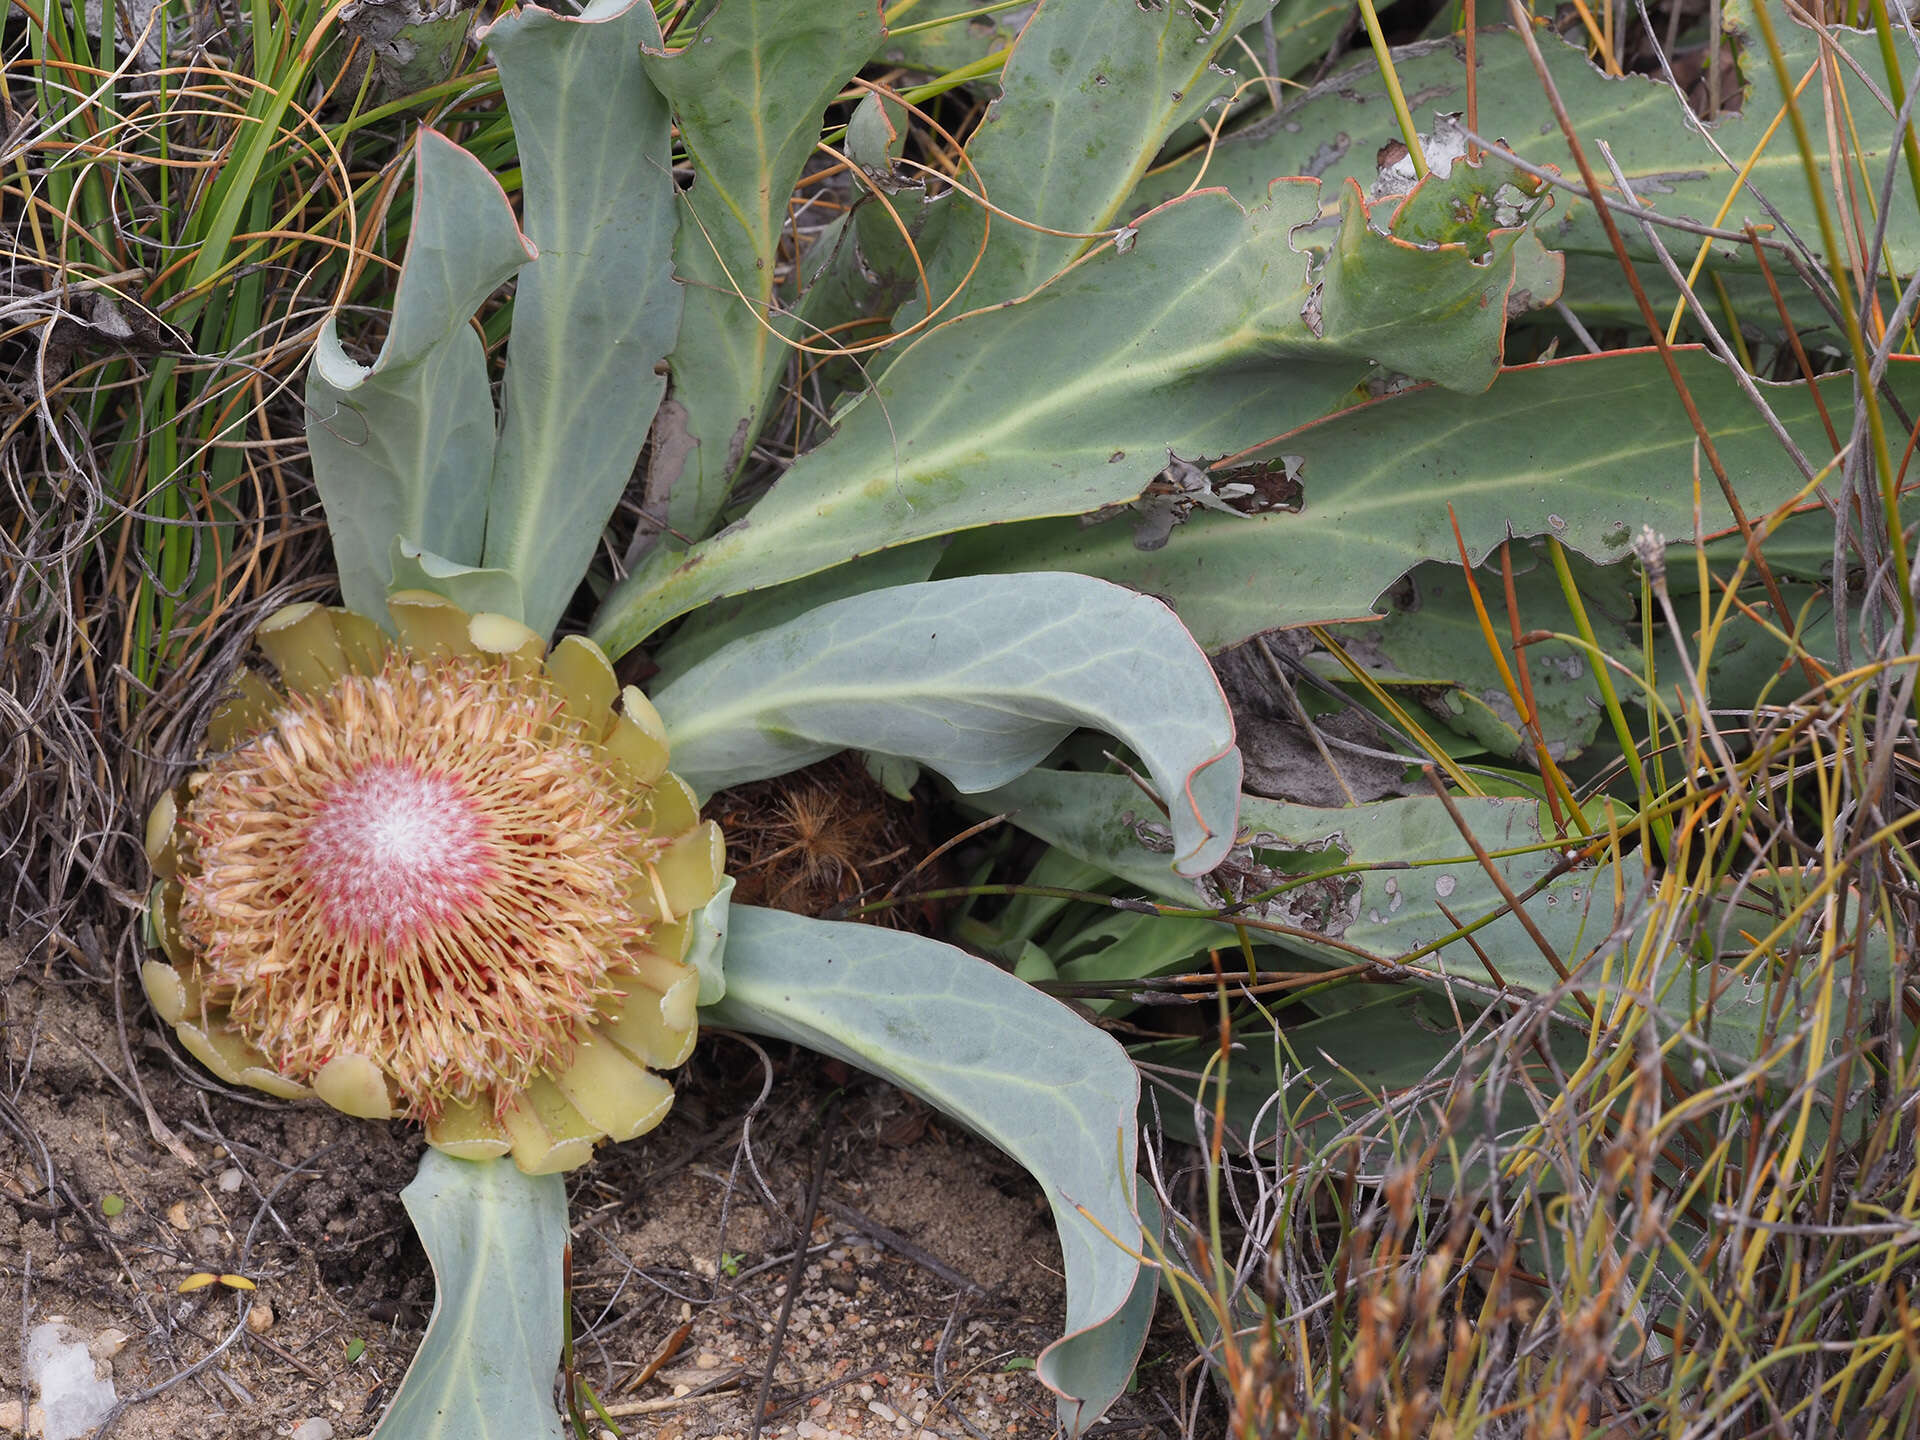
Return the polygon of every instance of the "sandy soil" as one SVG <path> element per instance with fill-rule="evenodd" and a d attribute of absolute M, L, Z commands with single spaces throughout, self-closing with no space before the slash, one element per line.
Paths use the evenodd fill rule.
<path fill-rule="evenodd" d="M 1063 1304 L 1058 1252 L 1039 1190 L 1011 1161 L 889 1087 L 806 1054 L 716 1035 L 703 1040 L 668 1123 L 645 1140 L 605 1152 L 572 1180 L 578 1369 L 628 1434 L 676 1440 L 745 1435 L 772 1351 L 816 1159 L 825 1148 L 823 1203 L 806 1236 L 804 1269 L 773 1369 L 764 1437 L 1046 1436 L 1055 1432 L 1051 1398 L 1031 1375 L 1031 1357 L 1057 1333 Z M 432 1305 L 432 1276 L 397 1197 L 414 1170 L 420 1143 L 408 1127 L 354 1121 L 316 1104 L 290 1104 L 225 1091 L 163 1039 L 134 983 L 109 984 L 101 957 L 29 957 L 0 939 L 0 1338 L 0 1394 L 0 1437 L 33 1418 L 21 1360 L 30 1327 L 62 1316 L 93 1345 L 127 1405 L 97 1433 L 123 1440 L 326 1440 L 367 1435 L 406 1368 Z M 1157 1331 L 1139 1387 L 1109 1416 L 1108 1434 L 1178 1436 L 1181 1370 L 1192 1353 L 1176 1332 Z M 177 1293 L 181 1279 L 200 1271 L 244 1275 L 258 1287 Z M 769 1098 L 744 1124 L 771 1072 Z"/>

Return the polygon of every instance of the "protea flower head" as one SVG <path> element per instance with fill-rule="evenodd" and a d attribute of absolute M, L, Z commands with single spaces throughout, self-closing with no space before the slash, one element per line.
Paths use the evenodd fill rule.
<path fill-rule="evenodd" d="M 399 644 L 364 616 L 306 603 L 272 615 L 257 635 L 285 690 L 248 671 L 208 728 L 213 758 L 152 813 L 146 847 L 158 880 L 151 918 L 165 958 L 142 966 L 147 996 L 187 1049 L 221 1078 L 292 1098 L 311 1094 L 352 1115 L 424 1120 L 429 1143 L 464 1159 L 511 1154 L 531 1174 L 572 1168 L 604 1137 L 632 1139 L 664 1118 L 673 1089 L 656 1071 L 680 1064 L 693 1045 L 698 976 L 687 963 L 691 913 L 716 893 L 724 854 L 717 826 L 699 820 L 693 793 L 669 772 L 660 716 L 636 688 L 620 689 L 605 656 L 588 641 L 570 636 L 548 653 L 537 634 L 507 616 L 468 613 L 427 592 L 400 592 L 389 601 Z"/>

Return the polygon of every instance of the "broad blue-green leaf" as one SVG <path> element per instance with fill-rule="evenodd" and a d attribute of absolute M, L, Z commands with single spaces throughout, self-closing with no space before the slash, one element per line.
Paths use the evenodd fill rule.
<path fill-rule="evenodd" d="M 798 272 L 800 288 L 793 307 L 800 324 L 820 344 L 829 336 L 850 349 L 888 335 L 900 307 L 918 299 L 921 314 L 932 291 L 924 269 L 954 217 L 950 192 L 929 197 L 925 178 L 896 172 L 893 177 L 874 180 L 874 191 L 862 187 L 847 211 L 824 228 L 809 248 Z M 826 395 L 848 396 L 864 392 L 897 356 L 897 349 L 877 349 L 821 362 L 817 375 Z M 942 308 L 940 318 L 949 320 L 960 313 L 957 303 Z"/>
<path fill-rule="evenodd" d="M 1803 652 L 1837 669 L 1837 643 L 1831 599 L 1824 587 L 1786 581 L 1781 587 L 1786 605 L 1799 621 L 1796 631 L 1798 648 L 1791 652 L 1767 627 L 1741 610 L 1732 611 L 1716 629 L 1713 648 L 1700 675 L 1709 706 L 1717 711 L 1740 715 L 1751 714 L 1758 705 L 1793 703 L 1808 689 L 1808 678 L 1796 661 Z M 1686 628 L 1685 643 L 1689 659 L 1697 668 L 1702 657 L 1697 626 L 1700 604 L 1697 596 L 1676 596 L 1676 608 Z M 1655 633 L 1655 676 L 1675 677 L 1683 674 L 1675 638 L 1663 627 Z M 1645 690 L 1636 684 L 1622 691 L 1622 703 L 1643 707 L 1648 703 Z M 1854 656 L 1859 659 L 1871 648 L 1856 631 Z M 1771 621 L 1771 612 L 1748 597 L 1760 618 Z M 1687 566 L 1676 558 L 1669 573 L 1678 577 Z M 1666 692 L 1667 705 L 1673 705 L 1670 685 Z"/>
<path fill-rule="evenodd" d="M 1036 1376 L 1056 1394 L 1059 1417 L 1070 1438 L 1084 1434 L 1130 1386 L 1149 1331 L 1159 1288 L 1160 1269 L 1156 1263 L 1137 1265 L 1133 1285 L 1121 1307 L 1107 1320 L 1067 1334 L 1044 1351 L 1036 1364 Z M 1164 1216 L 1150 1181 L 1137 1176 L 1134 1187 L 1139 1225 L 1158 1244 L 1164 1237 Z"/>
<path fill-rule="evenodd" d="M 1091 525 L 1047 521 L 958 539 L 936 573 L 1068 569 L 1098 575 L 1168 599 L 1204 647 L 1216 649 L 1273 628 L 1371 616 L 1386 589 L 1422 560 L 1458 561 L 1450 509 L 1477 565 L 1508 537 L 1551 535 L 1599 564 L 1624 559 L 1643 524 L 1677 541 L 1694 534 L 1692 476 L 1696 435 L 1656 353 L 1628 351 L 1508 369 L 1485 395 L 1464 397 L 1431 387 L 1393 395 L 1284 433 L 1214 474 L 1215 485 L 1276 479 L 1282 462 L 1300 489 L 1293 503 L 1235 516 L 1196 509 L 1159 548 L 1141 549 L 1132 514 Z M 1698 349 L 1679 352 L 1679 366 L 1745 509 L 1756 518 L 1791 497 L 1802 484 L 1773 435 L 1718 361 Z M 1806 385 L 1760 385 L 1773 410 L 1810 456 L 1826 453 L 1824 430 Z M 1709 535 L 1732 527 L 1733 519 L 1703 463 L 1702 511 Z M 1839 375 L 1820 382 L 1828 408 L 1844 435 L 1851 416 L 1851 378 Z M 1914 390 L 1920 364 L 1895 364 L 1889 380 L 1902 395 Z"/>
<path fill-rule="evenodd" d="M 996 51 L 1007 49 L 1033 11 L 1028 5 L 989 15 L 969 14 L 982 8 L 978 0 L 916 0 L 885 36 L 874 58 L 924 75 L 937 75 L 975 62 Z"/>
<path fill-rule="evenodd" d="M 1106 983 L 1124 992 L 1124 982 L 1188 969 L 1188 962 L 1197 959 L 1204 967 L 1206 951 L 1236 945 L 1237 937 L 1231 927 L 1214 921 L 1180 917 L 1123 913 L 1106 915 L 1057 939 L 1050 939 L 1051 956 L 1055 963 L 1055 978 L 1070 983 Z M 1135 1002 L 1123 993 L 1110 998 L 1077 997 L 1095 1014 L 1132 1010 Z"/>
<path fill-rule="evenodd" d="M 871 56 L 883 35 L 877 0 L 721 0 L 697 31 L 675 35 L 676 50 L 649 48 L 643 60 L 653 85 L 671 102 L 694 178 L 675 251 L 676 272 L 689 286 L 681 335 L 670 359 L 676 398 L 685 408 L 696 447 L 671 487 L 668 520 L 673 529 L 698 538 L 708 531 L 765 418 L 770 389 L 787 362 L 792 325 L 771 313 L 778 249 L 794 187 L 818 142 L 824 108 Z"/>
<path fill-rule="evenodd" d="M 960 182 L 984 193 L 1001 214 L 993 215 L 960 195 L 945 203 L 966 207 L 946 233 L 932 270 L 936 298 L 965 282 L 965 305 L 990 304 L 1026 295 L 1095 243 L 1089 236 L 1110 228 L 1168 135 L 1212 96 L 1208 74 L 1237 31 L 1272 8 L 1273 0 L 1234 0 L 1207 12 L 1185 4 L 1149 6 L 1094 0 L 1048 0 L 1028 20 L 1000 71 L 1000 94 L 967 146 L 969 165 Z"/>
<path fill-rule="evenodd" d="M 485 533 L 485 477 L 491 471 L 496 424 L 480 340 L 468 322 L 483 300 L 534 255 L 498 183 L 474 157 L 432 130 L 422 129 L 415 147 L 416 204 L 387 339 L 373 366 L 361 366 L 344 352 L 332 315 L 323 320 L 306 382 L 307 436 L 347 606 L 366 615 L 384 618 L 392 546 L 398 537 L 459 564 L 479 564 Z"/>
<path fill-rule="evenodd" d="M 560 1176 L 526 1176 L 508 1158 L 477 1162 L 453 1159 L 430 1147 L 402 1198 L 433 1267 L 437 1293 L 426 1333 L 397 1394 L 375 1432 L 376 1440 L 560 1440 L 562 1429 L 553 1404 L 553 1387 L 562 1349 L 563 1259 L 569 1237 L 565 1186 Z"/>
<path fill-rule="evenodd" d="M 1833 518 L 1826 506 L 1813 499 L 1800 510 L 1781 519 L 1767 534 L 1764 548 L 1768 564 L 1778 578 L 1818 583 L 1830 576 L 1833 560 L 1834 538 Z M 1708 543 L 1707 556 L 1712 573 L 1727 575 L 1745 552 L 1744 539 L 1735 533 Z M 1698 594 L 1700 584 L 1694 565 L 1669 564 L 1669 587 L 1674 596 Z M 1901 363 L 1890 372 L 1903 398 L 1913 392 L 1909 366 Z"/>
<path fill-rule="evenodd" d="M 666 383 L 656 369 L 678 334 L 683 294 L 671 276 L 676 210 L 670 160 L 668 109 L 641 69 L 640 46 L 659 42 L 658 24 L 645 0 L 593 0 L 575 17 L 523 4 L 482 32 L 502 79 L 522 168 L 526 228 L 541 255 L 518 279 L 482 563 L 516 575 L 525 594 L 525 623 L 542 635 L 550 634 L 581 579 L 640 453 Z"/>
<path fill-rule="evenodd" d="M 825 603 L 874 590 L 922 582 L 928 579 L 940 556 L 940 541 L 931 541 L 877 552 L 787 584 L 718 600 L 686 619 L 651 656 L 659 671 L 648 685 L 649 692 L 662 689 L 683 672 L 730 642 L 786 622 Z"/>
<path fill-rule="evenodd" d="M 1175 156 L 1206 142 L 1208 130 L 1222 122 L 1222 106 L 1236 95 L 1232 109 L 1241 118 L 1271 112 L 1274 94 L 1286 98 L 1297 88 L 1285 82 L 1310 66 L 1317 67 L 1344 24 L 1355 18 L 1355 12 L 1338 0 L 1277 0 L 1265 21 L 1251 20 L 1186 96 L 1185 113 L 1193 116 L 1165 138 L 1160 156 Z"/>
<path fill-rule="evenodd" d="M 704 1011 L 705 1020 L 798 1043 L 878 1074 L 974 1129 L 1027 1167 L 1047 1195 L 1058 1228 L 1067 1279 L 1066 1337 L 1039 1357 L 1039 1377 L 1061 1393 L 1061 1417 L 1072 1435 L 1082 1434 L 1123 1389 L 1145 1329 L 1135 1296 L 1142 1231 L 1133 1209 L 1138 1076 L 1117 1043 L 1066 1008 L 988 963 L 939 942 L 869 926 L 833 923 L 743 905 L 732 910 L 725 999 Z"/>
<path fill-rule="evenodd" d="M 1103 868 L 1072 856 L 1057 847 L 1044 850 L 1025 875 L 1025 883 L 1032 891 L 1007 897 L 994 910 L 991 920 L 983 920 L 971 913 L 976 901 L 965 901 L 951 928 L 955 939 L 974 950 L 983 951 L 1015 964 L 1027 952 L 1027 946 L 1076 902 L 1059 894 L 1034 893 L 1042 887 L 1061 890 L 1094 890 L 1106 884 L 1109 876 Z"/>
<path fill-rule="evenodd" d="M 1111 246 L 1026 302 L 977 313 L 923 335 L 895 360 L 829 440 L 799 460 L 744 519 L 684 555 L 655 553 L 602 606 L 594 637 L 618 656 L 667 621 L 706 601 L 808 575 L 873 550 L 1008 520 L 1076 514 L 1135 497 L 1171 459 L 1231 453 L 1328 413 L 1378 364 L 1468 389 L 1490 382 L 1497 366 L 1518 230 L 1503 231 L 1484 255 L 1463 244 L 1421 248 L 1363 224 L 1357 191 L 1341 199 L 1348 221 L 1319 255 L 1295 247 L 1295 230 L 1319 213 L 1316 181 L 1280 181 L 1267 205 L 1246 213 L 1220 192 L 1199 193 L 1144 220 L 1125 251 Z M 1391 312 L 1344 292 L 1389 280 L 1398 287 Z M 1397 212 L 1426 219 L 1417 194 Z M 1490 192 L 1506 182 L 1491 170 L 1484 177 Z"/>
<path fill-rule="evenodd" d="M 1298 948 L 1335 963 L 1351 963 L 1355 949 L 1384 962 L 1452 932 L 1442 905 L 1466 922 L 1484 918 L 1501 907 L 1500 892 L 1478 864 L 1438 798 L 1416 796 L 1339 809 L 1324 809 L 1243 796 L 1241 808 L 1241 844 L 1214 875 L 1186 880 L 1168 871 L 1163 858 L 1171 839 L 1165 822 L 1125 776 L 1038 770 L 973 800 L 1071 853 L 1172 902 L 1212 906 L 1310 876 L 1320 876 L 1249 909 L 1248 914 L 1286 926 L 1291 934 L 1256 933 L 1255 938 Z M 1541 806 L 1533 800 L 1460 798 L 1454 802 L 1480 842 L 1492 853 L 1509 852 L 1495 862 L 1509 884 L 1521 892 L 1552 869 L 1557 854 L 1540 833 Z M 1537 951 L 1518 952 L 1526 937 L 1513 920 L 1504 918 L 1475 937 L 1488 946 L 1509 927 L 1519 934 L 1508 980 L 1536 990 L 1552 989 L 1557 979 Z M 1426 965 L 1485 988 L 1492 982 L 1466 946 L 1457 944 Z M 1323 874 L 1365 864 L 1390 867 L 1358 873 Z M 1604 918 L 1593 938 L 1607 933 Z"/>
<path fill-rule="evenodd" d="M 1451 1168 L 1444 1152 L 1437 1156 L 1431 1182 L 1436 1193 L 1456 1192 L 1486 1181 L 1485 1151 L 1473 1148 L 1481 1139 L 1511 1138 L 1536 1122 L 1557 1091 L 1557 1076 L 1574 1071 L 1587 1055 L 1586 1035 L 1569 1026 L 1549 1026 L 1542 1037 L 1555 1065 L 1551 1067 L 1525 1043 L 1490 1067 L 1484 1055 L 1461 1065 L 1463 1037 L 1472 1056 L 1476 1037 L 1461 1035 L 1460 1022 L 1484 1024 L 1481 1009 L 1431 990 L 1354 988 L 1372 998 L 1320 1016 L 1289 1007 L 1278 1034 L 1255 1021 L 1237 1030 L 1225 1074 L 1227 1123 L 1237 1145 L 1290 1163 L 1298 1154 L 1319 1152 L 1338 1135 L 1358 1129 L 1367 1142 L 1355 1159 L 1363 1176 L 1379 1176 L 1420 1147 L 1407 1131 L 1436 1119 L 1442 1107 L 1430 1104 L 1411 1114 L 1384 1111 L 1383 1102 L 1448 1070 L 1474 1095 L 1471 1103 L 1449 1107 L 1449 1137 L 1469 1161 L 1462 1171 Z M 1198 1077 L 1218 1050 L 1216 1038 L 1158 1042 L 1129 1049 L 1136 1061 L 1153 1065 L 1167 1082 L 1198 1094 Z M 1202 1143 L 1192 1106 L 1161 1097 L 1157 1110 L 1165 1133 L 1187 1144 Z M 1532 1084 L 1502 1083 L 1496 1095 L 1480 1091 L 1479 1082 L 1491 1068 L 1505 1079 L 1525 1070 Z M 1209 1112 L 1218 1094 L 1210 1083 L 1202 1098 Z"/>
<path fill-rule="evenodd" d="M 1287 928 L 1283 933 L 1255 930 L 1254 937 L 1342 965 L 1366 956 L 1387 964 L 1455 930 L 1445 909 L 1469 924 L 1501 909 L 1501 896 L 1437 798 L 1409 797 L 1343 809 L 1320 809 L 1243 796 L 1241 830 L 1245 842 L 1214 875 L 1186 881 L 1167 870 L 1164 858 L 1170 840 L 1165 823 L 1124 776 L 1037 770 L 972 802 L 1010 815 L 1016 825 L 1166 900 L 1208 908 L 1289 883 L 1293 888 L 1245 912 Z M 1539 832 L 1541 806 L 1530 799 L 1457 799 L 1455 805 L 1489 852 L 1509 852 L 1495 862 L 1508 884 L 1521 893 L 1551 870 L 1557 857 Z M 1515 920 L 1504 916 L 1475 934 L 1509 984 L 1535 993 L 1555 989 L 1558 977 Z M 1578 875 L 1553 904 L 1538 907 L 1563 952 L 1575 958 L 1607 935 L 1612 918 L 1611 903 L 1584 928 L 1593 883 Z M 1457 942 L 1416 965 L 1415 975 L 1451 976 L 1470 993 L 1491 994 L 1499 990 L 1467 944 Z M 1368 864 L 1387 868 L 1326 874 Z"/>
<path fill-rule="evenodd" d="M 1184 874 L 1209 870 L 1231 846 L 1241 768 L 1230 712 L 1207 660 L 1160 602 L 1087 577 L 1058 574 L 922 583 L 830 602 L 784 625 L 731 643 L 653 696 L 668 731 L 675 772 L 700 794 L 786 772 L 850 747 L 900 756 L 936 769 L 964 792 L 1004 784 L 1038 762 L 1074 729 L 1085 726 L 1115 734 L 1133 749 L 1169 807 L 1175 859 Z"/>
<path fill-rule="evenodd" d="M 1384 620 L 1339 627 L 1335 634 L 1353 661 L 1385 686 L 1400 690 L 1403 704 L 1439 717 L 1442 723 L 1503 759 L 1533 754 L 1533 730 L 1522 725 L 1457 563 L 1426 562 L 1402 577 L 1383 598 Z M 1578 628 L 1548 559 L 1533 547 L 1520 542 L 1507 547 L 1517 611 L 1508 613 L 1503 572 L 1497 555 L 1476 569 L 1474 578 L 1493 625 L 1506 667 L 1517 677 L 1524 658 L 1537 724 L 1555 761 L 1572 760 L 1593 741 L 1605 718 L 1593 664 L 1587 652 L 1566 640 L 1537 640 L 1516 656 L 1508 642 L 1514 633 L 1545 631 L 1574 635 Z M 1636 604 L 1640 576 L 1632 566 L 1594 567 L 1574 557 L 1572 563 L 1588 617 L 1606 654 L 1631 668 L 1638 664 Z M 1317 656 L 1310 662 L 1323 678 L 1346 683 L 1349 673 L 1330 656 Z M 1692 562 L 1691 548 L 1676 552 L 1676 566 Z"/>

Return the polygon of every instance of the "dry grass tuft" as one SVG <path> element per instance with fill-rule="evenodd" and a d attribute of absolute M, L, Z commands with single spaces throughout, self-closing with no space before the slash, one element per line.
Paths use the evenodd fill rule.
<path fill-rule="evenodd" d="M 918 806 L 889 797 L 856 754 L 845 754 L 787 775 L 731 789 L 717 796 L 707 810 L 728 839 L 727 872 L 736 879 L 735 900 L 808 915 L 839 918 L 864 901 L 878 900 L 910 873 L 928 848 Z M 924 930 L 929 919 L 923 907 L 889 906 L 874 913 L 878 924 Z"/>

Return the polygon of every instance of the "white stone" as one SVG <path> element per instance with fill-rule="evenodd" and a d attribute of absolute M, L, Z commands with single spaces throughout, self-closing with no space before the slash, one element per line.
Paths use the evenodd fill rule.
<path fill-rule="evenodd" d="M 100 1379 L 86 1341 L 75 1336 L 69 1327 L 51 1323 L 38 1325 L 28 1337 L 27 1368 L 30 1379 L 38 1387 L 45 1416 L 42 1433 L 45 1440 L 75 1440 L 100 1424 L 118 1400 L 111 1379 Z"/>
<path fill-rule="evenodd" d="M 330 1421 L 322 1417 L 311 1417 L 300 1422 L 292 1432 L 290 1440 L 331 1440 L 335 1433 L 334 1428 Z"/>
<path fill-rule="evenodd" d="M 222 1171 L 218 1178 L 218 1186 L 221 1191 L 227 1193 L 236 1193 L 241 1189 L 244 1179 L 243 1173 L 237 1168 L 230 1167 Z"/>

